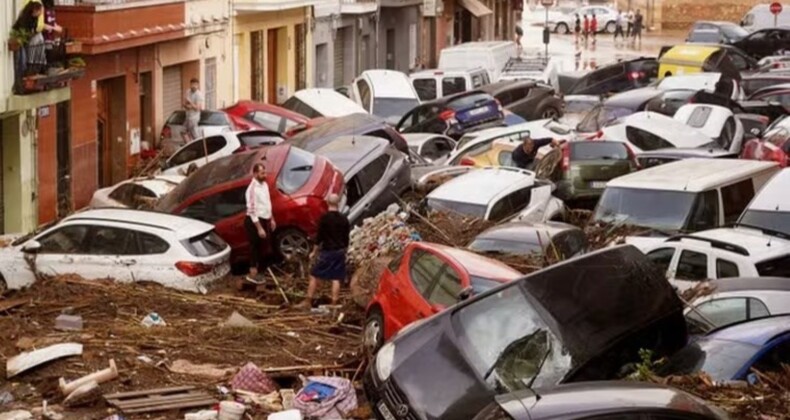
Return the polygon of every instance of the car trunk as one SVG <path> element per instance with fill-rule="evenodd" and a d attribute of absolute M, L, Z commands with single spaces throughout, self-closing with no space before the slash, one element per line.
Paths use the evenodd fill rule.
<path fill-rule="evenodd" d="M 571 160 L 570 171 L 579 175 L 574 177 L 574 183 L 577 188 L 582 189 L 592 188 L 597 189 L 604 189 L 608 181 L 617 177 L 630 173 L 631 169 L 631 162 L 627 160 L 616 160 L 597 159 L 593 160 Z"/>

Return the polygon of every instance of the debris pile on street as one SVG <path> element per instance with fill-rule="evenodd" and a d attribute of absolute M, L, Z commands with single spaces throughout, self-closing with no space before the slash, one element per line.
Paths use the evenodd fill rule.
<path fill-rule="evenodd" d="M 354 228 L 350 236 L 350 245 L 348 251 L 348 259 L 353 267 L 358 267 L 363 263 L 374 259 L 378 257 L 391 255 L 401 251 L 408 242 L 421 239 L 406 223 L 409 217 L 408 212 L 403 212 L 397 204 L 392 204 L 385 211 L 374 217 L 365 219 L 362 225 Z"/>

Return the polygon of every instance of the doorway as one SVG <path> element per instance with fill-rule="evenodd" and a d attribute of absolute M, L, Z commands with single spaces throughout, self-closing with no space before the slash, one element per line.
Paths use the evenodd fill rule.
<path fill-rule="evenodd" d="M 266 53 L 267 63 L 267 84 L 266 88 L 267 94 L 267 103 L 277 103 L 277 70 L 278 62 L 277 58 L 278 52 L 278 29 L 270 29 L 267 33 L 267 49 Z"/>
<path fill-rule="evenodd" d="M 264 31 L 254 31 L 251 35 L 251 96 L 253 101 L 262 102 L 265 100 L 264 80 Z"/>
<path fill-rule="evenodd" d="M 70 101 L 64 101 L 56 105 L 57 124 L 56 131 L 56 150 L 57 172 L 57 218 L 62 219 L 72 212 L 71 197 L 71 171 L 70 167 L 71 161 L 70 156 L 71 152 L 70 131 Z"/>
<path fill-rule="evenodd" d="M 390 69 L 395 69 L 395 29 L 386 29 L 386 53 L 385 68 Z"/>
<path fill-rule="evenodd" d="M 153 123 L 153 106 L 152 83 L 151 72 L 140 73 L 139 103 L 141 115 L 141 140 L 147 143 L 152 148 L 154 144 Z"/>
<path fill-rule="evenodd" d="M 97 128 L 99 172 L 99 187 L 101 188 L 113 185 L 127 178 L 126 157 L 126 118 L 125 95 L 125 76 L 99 81 L 97 85 Z"/>

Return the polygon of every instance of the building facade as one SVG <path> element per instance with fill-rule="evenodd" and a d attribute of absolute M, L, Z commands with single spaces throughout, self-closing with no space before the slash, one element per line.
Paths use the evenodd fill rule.
<path fill-rule="evenodd" d="M 315 22 L 313 36 L 315 63 L 315 87 L 334 88 L 349 85 L 356 76 L 368 69 L 376 68 L 376 30 L 379 10 L 377 0 L 335 0 L 314 6 Z"/>
<path fill-rule="evenodd" d="M 379 17 L 377 21 L 377 58 L 376 67 L 401 71 L 407 73 L 420 63 L 419 54 L 422 33 L 420 29 L 422 18 L 422 0 L 379 0 Z"/>

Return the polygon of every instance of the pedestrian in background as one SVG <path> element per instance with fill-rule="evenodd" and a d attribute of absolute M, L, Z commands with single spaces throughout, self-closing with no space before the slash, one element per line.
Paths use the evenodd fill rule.
<path fill-rule="evenodd" d="M 625 39 L 625 35 L 623 29 L 623 21 L 624 19 L 623 12 L 619 10 L 615 21 L 615 25 L 614 40 L 616 44 L 618 36 L 619 35 L 622 41 L 626 40 Z"/>
<path fill-rule="evenodd" d="M 350 224 L 346 216 L 339 212 L 340 197 L 332 193 L 327 199 L 328 210 L 320 219 L 314 248 L 311 254 L 311 259 L 318 255 L 310 273 L 310 277 L 306 299 L 299 306 L 305 308 L 311 308 L 319 281 L 331 281 L 331 297 L 332 305 L 338 305 L 341 284 L 345 284 L 347 277 L 346 260 L 350 234 Z"/>
<path fill-rule="evenodd" d="M 264 164 L 258 163 L 253 166 L 253 177 L 246 191 L 245 196 L 247 210 L 244 225 L 249 243 L 250 257 L 250 268 L 247 280 L 256 284 L 262 283 L 257 277 L 261 266 L 261 260 L 266 243 L 270 241 L 272 233 L 275 227 L 272 211 L 271 197 L 266 179 L 267 173 Z"/>
<path fill-rule="evenodd" d="M 598 29 L 598 22 L 595 14 L 593 12 L 590 22 L 590 31 L 592 36 L 593 44 L 594 46 L 596 43 L 596 36 Z"/>
<path fill-rule="evenodd" d="M 627 30 L 626 31 L 626 37 L 630 39 L 632 34 L 633 22 L 634 15 L 632 10 L 629 9 L 626 15 Z"/>
<path fill-rule="evenodd" d="M 199 89 L 199 80 L 193 77 L 190 81 L 190 88 L 187 92 L 185 98 L 184 106 L 186 113 L 186 117 L 185 126 L 188 137 L 187 141 L 194 140 L 199 137 L 198 130 L 201 112 L 203 109 L 204 100 L 202 92 Z"/>
<path fill-rule="evenodd" d="M 517 50 L 518 56 L 519 58 L 522 54 L 523 50 L 522 40 L 523 34 L 523 30 L 520 25 L 516 25 L 515 28 L 515 42 L 517 46 Z"/>
<path fill-rule="evenodd" d="M 585 14 L 583 18 L 583 34 L 585 46 L 587 44 L 589 33 L 590 26 L 590 22 L 587 15 Z"/>
<path fill-rule="evenodd" d="M 577 12 L 577 14 L 575 14 L 575 23 L 574 28 L 575 38 L 575 42 L 578 46 L 580 39 L 581 25 L 581 21 L 580 17 Z"/>
<path fill-rule="evenodd" d="M 638 37 L 640 45 L 642 38 L 641 33 L 643 29 L 643 17 L 641 13 L 641 10 L 637 10 L 637 11 L 634 17 L 633 33 L 632 34 L 634 44 L 636 44 L 636 40 Z"/>

